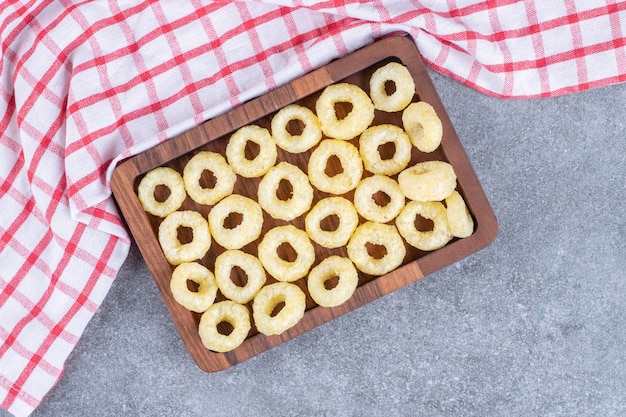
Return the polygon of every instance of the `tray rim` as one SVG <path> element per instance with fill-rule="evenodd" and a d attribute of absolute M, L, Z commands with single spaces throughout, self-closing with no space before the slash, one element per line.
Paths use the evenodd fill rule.
<path fill-rule="evenodd" d="M 198 366 L 206 372 L 221 371 L 306 332 L 316 327 L 418 280 L 435 271 L 451 265 L 489 245 L 496 238 L 498 226 L 496 218 L 473 168 L 413 41 L 407 35 L 392 35 L 380 39 L 349 54 L 209 120 L 170 139 L 120 162 L 112 173 L 111 186 L 115 202 L 151 273 L 174 322 L 190 354 Z M 157 277 L 160 273 L 156 265 L 149 263 L 147 259 L 159 258 L 167 263 L 155 239 L 144 240 L 137 237 L 142 231 L 151 229 L 147 214 L 143 210 L 132 188 L 136 179 L 150 169 L 173 160 L 233 131 L 237 125 L 241 126 L 268 115 L 286 105 L 321 89 L 320 84 L 327 85 L 353 75 L 378 62 L 390 58 L 397 58 L 409 67 L 414 78 L 418 78 L 422 86 L 419 93 L 421 99 L 430 103 L 436 110 L 446 127 L 446 146 L 445 155 L 454 167 L 465 167 L 464 172 L 457 172 L 459 185 L 464 189 L 472 189 L 471 199 L 468 203 L 480 208 L 480 212 L 470 209 L 474 213 L 476 226 L 474 234 L 468 238 L 456 240 L 443 248 L 414 260 L 387 274 L 359 286 L 352 298 L 340 306 L 331 308 L 318 306 L 305 312 L 306 319 L 282 334 L 274 336 L 254 335 L 246 341 L 252 349 L 218 353 L 197 346 L 199 340 L 191 341 L 184 335 L 197 333 L 197 328 L 189 320 L 181 322 L 175 318 L 185 309 L 173 301 L 168 294 L 169 289 Z M 186 133 L 205 125 L 212 135 L 200 142 Z M 356 65 L 347 70 L 341 64 L 347 60 L 355 61 Z M 220 122 L 232 119 L 240 120 L 235 125 Z M 131 207 L 119 203 L 124 199 Z M 283 95 L 288 98 L 275 100 Z"/>

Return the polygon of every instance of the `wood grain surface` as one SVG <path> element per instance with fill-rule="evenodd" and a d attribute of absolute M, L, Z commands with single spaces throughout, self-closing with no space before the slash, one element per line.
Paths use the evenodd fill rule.
<path fill-rule="evenodd" d="M 495 239 L 497 232 L 497 222 L 487 199 L 414 44 L 408 37 L 392 36 L 378 41 L 236 108 L 203 124 L 124 161 L 117 166 L 112 177 L 113 194 L 128 227 L 152 274 L 175 324 L 191 356 L 202 370 L 209 372 L 223 370 L 396 290 L 461 259 L 483 248 Z M 453 166 L 457 175 L 457 189 L 464 197 L 475 223 L 475 231 L 469 238 L 455 239 L 443 248 L 432 252 L 423 252 L 407 245 L 407 254 L 401 267 L 381 277 L 360 274 L 358 287 L 354 295 L 341 306 L 330 308 L 317 306 L 307 294 L 307 308 L 304 318 L 296 325 L 278 336 L 266 336 L 257 332 L 254 326 L 243 344 L 231 352 L 219 353 L 210 351 L 201 344 L 197 328 L 200 315 L 186 310 L 173 299 L 169 286 L 173 266 L 166 261 L 157 239 L 157 232 L 161 219 L 146 213 L 137 198 L 137 185 L 145 173 L 158 166 L 167 166 L 181 172 L 186 163 L 196 152 L 204 150 L 224 153 L 229 135 L 244 125 L 255 124 L 269 129 L 272 116 L 281 108 L 290 103 L 297 103 L 314 109 L 317 97 L 327 85 L 342 81 L 356 84 L 369 93 L 369 79 L 374 70 L 390 61 L 400 62 L 408 68 L 416 83 L 416 95 L 413 101 L 426 101 L 434 107 L 443 124 L 444 134 L 441 146 L 434 153 L 424 154 L 413 148 L 411 164 L 426 160 L 445 160 Z M 238 177 L 234 192 L 256 199 L 259 180 Z M 310 151 L 299 154 L 291 154 L 278 149 L 278 161 L 288 161 L 306 171 Z M 401 126 L 401 113 L 376 112 L 373 124 L 391 123 Z M 290 222 L 276 220 L 267 215 L 264 219 L 263 233 L 275 226 L 290 223 L 304 229 L 304 215 Z M 210 250 L 200 262 L 212 270 L 216 258 L 224 249 L 214 242 Z M 345 248 L 331 250 L 315 245 L 317 262 L 332 254 L 347 256 Z M 206 216 L 212 207 L 197 204 L 188 197 L 181 209 L 195 210 Z M 253 255 L 260 239 L 242 248 Z M 314 203 L 328 194 L 316 191 Z M 306 292 L 306 280 L 302 279 L 296 282 Z M 345 195 L 351 199 L 352 192 Z M 275 281 L 270 276 L 268 283 Z M 224 297 L 218 294 L 218 300 Z"/>

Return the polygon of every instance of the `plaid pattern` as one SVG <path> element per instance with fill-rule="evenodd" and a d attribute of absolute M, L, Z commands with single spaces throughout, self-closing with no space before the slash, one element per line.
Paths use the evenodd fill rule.
<path fill-rule="evenodd" d="M 149 0 L 137 1 L 3 0 L 0 6 L 0 38 L 2 45 L 0 88 L 0 406 L 19 417 L 30 414 L 62 374 L 64 362 L 106 294 L 127 253 L 130 240 L 110 197 L 109 178 L 117 161 L 141 151 L 389 33 L 410 33 L 430 66 L 484 93 L 505 97 L 547 97 L 626 80 L 626 2 L 588 0 L 479 2 L 475 0 L 421 1 L 223 1 L 191 0 L 180 2 Z"/>

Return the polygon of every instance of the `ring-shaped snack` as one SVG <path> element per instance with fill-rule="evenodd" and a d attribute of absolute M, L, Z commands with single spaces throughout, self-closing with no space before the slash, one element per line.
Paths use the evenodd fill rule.
<path fill-rule="evenodd" d="M 291 282 L 301 278 L 307 274 L 311 267 L 315 259 L 315 254 L 313 246 L 305 231 L 299 229 L 292 225 L 276 226 L 267 232 L 258 246 L 258 256 L 266 271 L 274 277 L 278 281 Z M 295 252 L 296 255 L 293 261 L 285 260 L 277 251 L 284 243 L 288 243 Z"/>
<path fill-rule="evenodd" d="M 358 213 L 363 217 L 368 220 L 381 223 L 386 223 L 394 219 L 400 212 L 405 204 L 405 197 L 396 181 L 389 177 L 382 175 L 375 175 L 370 177 L 363 179 L 356 188 L 354 195 L 354 205 Z M 379 204 L 376 200 L 377 193 L 383 193 L 388 199 L 384 205 Z"/>
<path fill-rule="evenodd" d="M 415 83 L 406 66 L 396 62 L 391 62 L 377 69 L 372 75 L 370 79 L 370 96 L 376 109 L 388 112 L 393 112 L 402 110 L 410 104 L 415 94 Z M 390 95 L 387 91 L 387 83 L 392 81 L 395 89 Z"/>
<path fill-rule="evenodd" d="M 176 211 L 168 215 L 161 223 L 158 230 L 158 239 L 161 247 L 167 260 L 170 264 L 175 265 L 200 259 L 204 256 L 211 246 L 211 236 L 208 223 L 200 213 L 188 210 L 189 211 Z M 192 236 L 190 241 L 186 243 L 181 243 L 178 236 L 179 227 L 190 228 L 192 232 Z"/>
<path fill-rule="evenodd" d="M 232 351 L 243 343 L 247 337 L 251 328 L 250 313 L 247 307 L 241 304 L 229 300 L 225 300 L 214 304 L 205 311 L 201 316 L 198 329 L 200 338 L 204 346 L 211 351 L 220 352 L 225 352 Z M 232 326 L 232 331 L 226 335 L 218 330 L 218 325 L 225 322 Z"/>
<path fill-rule="evenodd" d="M 238 249 L 255 240 L 260 236 L 263 224 L 263 213 L 261 208 L 257 202 L 247 197 L 237 194 L 231 194 L 217 203 L 208 214 L 208 222 L 211 233 L 214 239 L 218 244 L 227 249 Z M 241 220 L 237 225 L 227 224 L 231 216 L 239 213 Z"/>
<path fill-rule="evenodd" d="M 367 274 L 377 276 L 383 275 L 395 269 L 400 266 L 406 253 L 406 248 L 402 239 L 395 226 L 391 225 L 373 222 L 368 221 L 359 226 L 355 231 L 347 246 L 348 256 L 359 270 Z M 369 244 L 384 247 L 385 251 L 379 256 L 375 256 L 369 253 L 368 248 Z"/>
<path fill-rule="evenodd" d="M 342 194 L 354 189 L 361 179 L 363 172 L 363 164 L 360 157 L 358 149 L 350 143 L 345 141 L 332 139 L 327 139 L 322 141 L 310 156 L 308 164 L 308 175 L 310 183 L 319 190 L 334 194 Z M 333 156 L 337 158 L 341 164 L 340 171 L 333 175 L 326 174 L 326 170 L 329 159 Z"/>
<path fill-rule="evenodd" d="M 320 122 L 317 116 L 309 108 L 295 104 L 291 104 L 284 107 L 272 118 L 271 125 L 272 136 L 279 147 L 291 153 L 299 153 L 304 152 L 316 145 L 322 138 L 322 132 Z M 301 133 L 294 135 L 289 132 L 288 127 L 289 123 L 296 120 L 301 122 L 304 126 Z"/>
<path fill-rule="evenodd" d="M 361 134 L 359 141 L 359 150 L 365 169 L 375 174 L 388 175 L 394 175 L 406 168 L 411 158 L 411 143 L 407 134 L 400 127 L 390 124 L 383 124 L 370 127 Z M 380 147 L 388 143 L 393 143 L 394 147 L 394 152 L 392 156 L 387 158 L 380 154 Z"/>
<path fill-rule="evenodd" d="M 244 177 L 251 178 L 258 177 L 264 174 L 276 163 L 277 153 L 276 145 L 269 131 L 266 129 L 256 125 L 247 125 L 240 128 L 230 136 L 226 149 L 226 157 L 228 162 L 236 173 Z M 259 153 L 251 160 L 246 157 L 246 149 L 248 142 L 252 142 L 259 146 Z"/>
<path fill-rule="evenodd" d="M 437 201 L 409 201 L 396 219 L 396 225 L 400 234 L 404 238 L 407 243 L 416 248 L 425 251 L 432 251 L 440 248 L 446 245 L 452 238 L 452 234 L 449 229 L 446 212 L 446 210 L 442 203 Z M 433 224 L 432 230 L 421 231 L 416 226 L 416 220 L 418 215 L 423 218 L 430 220 Z"/>
<path fill-rule="evenodd" d="M 255 297 L 252 305 L 253 317 L 257 330 L 264 335 L 273 335 L 280 334 L 292 327 L 303 317 L 306 307 L 306 297 L 304 292 L 295 284 L 284 282 L 277 282 L 263 287 Z M 273 312 L 280 303 L 284 303 L 282 309 L 276 314 Z"/>
<path fill-rule="evenodd" d="M 180 208 L 186 197 L 185 187 L 183 179 L 179 173 L 171 168 L 165 167 L 158 167 L 147 172 L 138 185 L 138 198 L 144 210 L 153 215 L 163 218 Z M 169 194 L 164 201 L 160 201 L 155 198 L 155 191 L 158 186 L 166 186 L 169 190 Z"/>
<path fill-rule="evenodd" d="M 398 183 L 402 191 L 408 199 L 419 201 L 442 201 L 454 191 L 456 187 L 456 175 L 453 168 L 448 162 L 433 160 L 418 163 L 402 171 L 398 176 Z"/>
<path fill-rule="evenodd" d="M 227 250 L 218 256 L 215 261 L 215 278 L 218 286 L 222 294 L 229 299 L 238 303 L 244 304 L 252 300 L 266 282 L 266 275 L 262 265 L 258 258 L 239 250 Z M 230 276 L 235 267 L 239 268 L 245 273 L 246 279 L 244 285 L 237 285 Z"/>
<path fill-rule="evenodd" d="M 221 154 L 207 151 L 202 151 L 193 156 L 186 164 L 183 170 L 183 179 L 187 192 L 192 199 L 199 204 L 212 205 L 233 192 L 237 176 Z M 204 171 L 210 171 L 214 176 L 216 181 L 214 187 L 203 187 L 201 183 L 202 175 Z"/>
<path fill-rule="evenodd" d="M 281 162 L 268 170 L 258 185 L 258 202 L 262 209 L 276 219 L 290 221 L 301 215 L 310 208 L 313 198 L 313 189 L 310 184 L 307 175 L 298 167 L 287 162 Z M 281 189 L 282 180 L 290 183 L 292 191 L 290 196 L 284 200 L 277 195 Z"/>
<path fill-rule="evenodd" d="M 318 305 L 326 307 L 333 307 L 342 304 L 352 296 L 358 285 L 358 273 L 354 265 L 349 259 L 334 255 L 326 258 L 312 269 L 309 274 L 307 280 L 307 285 L 308 291 L 312 298 Z M 330 289 L 326 287 L 326 282 L 336 277 L 338 278 L 336 285 Z"/>
<path fill-rule="evenodd" d="M 345 198 L 338 196 L 324 198 L 316 203 L 314 207 L 306 214 L 305 223 L 306 232 L 311 239 L 320 245 L 329 248 L 337 248 L 346 245 L 359 222 L 358 214 L 352 202 Z M 336 228 L 329 228 L 329 230 L 322 229 L 322 222 L 332 216 L 336 216 L 338 221 Z"/>
<path fill-rule="evenodd" d="M 324 89 L 316 102 L 316 112 L 321 124 L 321 128 L 324 134 L 331 138 L 343 140 L 348 140 L 358 136 L 371 124 L 374 118 L 374 106 L 369 96 L 359 87 L 355 85 L 347 83 L 336 83 L 328 86 Z M 337 114 L 336 105 L 340 103 L 349 103 L 351 108 L 345 117 Z"/>
<path fill-rule="evenodd" d="M 474 232 L 474 222 L 472 217 L 462 196 L 455 189 L 449 196 L 445 198 L 446 209 L 448 224 L 452 235 L 459 238 L 469 237 Z"/>
<path fill-rule="evenodd" d="M 194 262 L 180 263 L 174 270 L 170 282 L 170 289 L 175 300 L 182 306 L 191 311 L 200 313 L 205 311 L 214 303 L 217 293 L 218 288 L 214 274 L 201 264 Z M 187 281 L 193 281 L 197 286 L 197 291 L 191 291 L 188 286 Z"/>
<path fill-rule="evenodd" d="M 433 152 L 440 145 L 443 134 L 443 128 L 442 123 L 432 106 L 425 102 L 422 101 L 410 104 L 403 112 L 402 117 L 403 127 L 410 139 L 412 144 L 421 151 L 427 153 Z"/>

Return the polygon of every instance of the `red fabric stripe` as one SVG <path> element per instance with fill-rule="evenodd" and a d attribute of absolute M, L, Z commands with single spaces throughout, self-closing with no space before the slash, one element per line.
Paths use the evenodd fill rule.
<path fill-rule="evenodd" d="M 107 268 L 107 263 L 113 252 L 116 239 L 111 236 L 104 252 L 100 258 L 82 293 L 64 316 L 53 328 L 37 351 L 31 354 L 28 365 L 23 371 L 12 386 L 9 395 L 0 406 L 4 408 L 9 408 L 15 398 L 18 391 L 17 387 L 22 386 L 36 367 L 52 371 L 51 375 L 58 377 L 62 373 L 60 369 L 53 367 L 48 363 L 43 367 L 45 354 L 56 338 L 62 336 L 65 332 L 64 328 L 72 319 L 79 310 L 89 301 L 88 297 L 95 285 L 97 280 Z M 44 305 L 48 300 L 52 292 L 48 290 L 54 287 L 50 286 L 30 315 L 36 315 L 40 313 Z M 57 278 L 61 275 L 71 256 L 76 255 L 72 252 L 67 252 L 54 274 Z M 77 248 L 71 242 L 77 242 L 84 231 L 85 227 L 78 227 L 69 245 L 73 246 L 72 251 Z M 7 338 L 5 344 L 12 344 L 15 339 L 15 329 L 23 329 L 25 323 L 20 322 Z M 3 344 L 0 355 L 6 351 Z M 37 406 L 35 402 L 32 406 Z M 23 353 L 30 353 L 26 351 Z"/>
<path fill-rule="evenodd" d="M 618 13 L 620 10 L 620 6 L 626 8 L 626 5 L 622 4 L 615 4 L 607 5 L 606 14 L 609 15 L 610 26 L 613 37 L 612 44 L 612 49 L 615 50 L 615 57 L 618 70 L 622 74 L 626 72 L 626 52 L 624 47 L 625 41 L 620 22 L 618 17 Z"/>
<path fill-rule="evenodd" d="M 103 19 L 90 26 L 57 54 L 57 59 L 54 64 L 49 67 L 39 81 L 39 85 L 43 86 L 36 89 L 30 94 L 22 107 L 27 110 L 32 108 L 35 101 L 38 100 L 42 89 L 46 86 L 62 66 L 66 65 L 68 55 L 97 32 L 109 26 L 118 24 L 119 20 L 125 17 L 121 14 L 118 16 L 114 16 Z M 80 2 L 69 7 L 52 24 L 38 34 L 38 39 L 40 39 L 76 9 L 80 6 Z M 36 49 L 37 43 L 36 41 L 33 46 L 23 56 L 20 60 L 15 71 L 18 73 L 21 67 L 29 59 Z M 144 1 L 137 6 L 127 9 L 125 13 L 132 14 L 140 11 L 147 6 Z M 18 114 L 18 124 L 20 124 L 27 113 Z"/>
<path fill-rule="evenodd" d="M 494 32 L 494 35 L 501 38 L 499 42 L 501 51 L 502 51 L 504 60 L 504 65 L 503 63 L 505 77 L 504 81 L 503 92 L 505 94 L 511 94 L 513 91 L 514 83 L 512 73 L 511 71 L 513 66 L 512 63 L 513 59 L 509 49 L 505 41 L 506 37 L 502 34 L 502 26 L 497 9 L 489 9 L 489 14 L 491 26 Z"/>
<path fill-rule="evenodd" d="M 175 63 L 180 72 L 185 85 L 193 85 L 194 80 L 193 80 L 189 66 L 186 60 L 183 59 L 183 49 L 181 46 L 174 33 L 175 29 L 164 17 L 164 11 L 157 2 L 153 6 L 156 12 L 155 14 L 165 37 L 168 41 Z M 194 109 L 195 113 L 201 113 L 203 109 L 201 101 L 196 90 L 191 87 L 188 91 L 188 97 Z M 198 16 L 196 12 L 189 16 L 193 16 L 193 21 L 197 20 Z"/>
<path fill-rule="evenodd" d="M 0 388 L 4 388 L 7 392 L 7 396 L 5 400 L 0 404 L 0 408 L 8 409 L 15 401 L 18 398 L 25 403 L 29 405 L 34 408 L 40 403 L 40 399 L 36 398 L 23 390 L 18 386 L 5 378 L 4 376 L 0 375 Z"/>
<path fill-rule="evenodd" d="M 269 54 L 263 47 L 256 29 L 257 25 L 256 20 L 258 19 L 253 19 L 246 5 L 242 3 L 242 5 L 238 8 L 241 18 L 244 23 L 241 27 L 245 29 L 248 37 L 256 54 L 255 59 L 258 63 L 264 75 L 264 82 L 268 89 L 272 89 L 276 86 L 273 74 L 273 70 L 267 61 Z M 271 12 L 277 16 L 280 16 L 280 9 Z"/>
<path fill-rule="evenodd" d="M 604 15 L 616 16 L 619 13 L 626 10 L 626 2 L 621 2 L 610 6 L 604 6 L 577 13 L 575 18 L 569 15 L 539 22 L 536 10 L 532 2 L 525 2 L 524 4 L 527 8 L 530 26 L 521 28 L 505 30 L 495 33 L 486 33 L 475 31 L 467 25 L 463 25 L 464 29 L 462 32 L 441 34 L 446 40 L 457 42 L 471 38 L 483 40 L 490 42 L 499 42 L 504 39 L 512 40 L 518 38 L 549 31 L 556 28 L 563 27 L 568 27 L 573 23 L 569 21 L 574 18 L 573 22 L 578 23 Z M 458 14 L 462 17 L 475 13 L 477 11 L 472 8 L 472 12 L 465 15 Z M 444 18 L 447 14 L 436 13 Z M 508 3 L 518 3 L 518 0 L 513 0 Z"/>
<path fill-rule="evenodd" d="M 94 140 L 118 130 L 120 126 L 141 117 L 152 114 L 172 104 L 188 95 L 187 87 L 184 87 L 174 94 L 150 105 L 127 113 L 114 123 L 92 132 L 79 141 L 68 144 L 66 150 L 67 155 L 86 149 Z M 283 50 L 293 42 L 301 43 L 314 38 L 319 34 L 319 28 L 302 34 L 298 38 L 284 42 L 266 51 L 262 51 L 255 55 L 233 63 L 225 67 L 219 72 L 194 84 L 196 91 L 211 85 L 228 74 L 246 68 L 275 53 Z M 347 48 L 335 35 L 345 28 L 340 22 L 331 22 L 327 27 L 327 36 L 332 36 L 341 52 L 347 53 Z M 98 102 L 106 98 L 110 92 L 103 92 L 69 105 L 69 113 L 73 112 L 85 106 L 90 102 Z M 142 82 L 141 76 L 137 76 L 124 85 L 124 88 L 116 88 L 116 93 L 121 93 Z M 150 71 L 151 76 L 155 76 L 172 68 L 169 60 Z M 189 51 L 183 55 L 186 60 L 191 59 L 204 52 L 206 46 L 202 46 Z M 221 43 L 238 33 L 240 29 L 238 28 L 215 42 Z M 80 190 L 80 186 L 72 184 L 68 190 L 71 197 Z M 94 177 L 92 172 L 90 178 Z M 86 179 L 80 182 L 85 183 Z"/>
<path fill-rule="evenodd" d="M 34 175 L 38 168 L 42 158 L 46 155 L 48 155 L 56 149 L 57 156 L 62 157 L 63 155 L 60 148 L 53 142 L 55 136 L 64 124 L 65 118 L 63 113 L 59 112 L 56 118 L 53 122 L 48 131 L 44 135 L 38 134 L 34 135 L 33 139 L 39 143 L 34 153 L 31 157 L 31 162 L 26 173 L 31 182 Z M 61 103 L 61 107 L 64 108 L 66 103 L 66 99 Z M 28 125 L 28 123 L 24 121 L 24 125 Z"/>
<path fill-rule="evenodd" d="M 24 277 L 31 268 L 36 267 L 44 273 L 48 273 L 49 269 L 46 264 L 39 260 L 39 255 L 51 239 L 51 232 L 46 233 L 44 237 L 40 239 L 35 248 L 31 251 L 24 246 L 21 242 L 15 239 L 19 229 L 30 219 L 37 218 L 41 221 L 34 198 L 24 196 L 24 208 L 7 230 L 0 230 L 0 244 L 12 247 L 24 258 L 23 263 L 16 274 L 10 282 L 10 285 L 6 287 L 0 294 L 0 306 L 6 301 L 14 289 Z"/>
<path fill-rule="evenodd" d="M 567 19 L 571 34 L 574 47 L 572 52 L 575 58 L 576 67 L 578 72 L 578 78 L 579 82 L 583 88 L 587 88 L 588 82 L 588 75 L 584 57 L 585 55 L 585 48 L 580 27 L 580 19 L 576 10 L 575 5 L 569 2 L 565 3 L 568 14 Z"/>
<path fill-rule="evenodd" d="M 72 256 L 74 256 L 77 248 L 77 243 L 80 239 L 85 229 L 85 225 L 78 225 L 71 239 L 66 242 L 65 251 L 62 258 L 59 261 L 55 270 L 53 271 L 44 293 L 27 315 L 22 318 L 11 330 L 5 341 L 0 347 L 0 356 L 2 356 L 7 350 L 11 348 L 14 342 L 18 339 L 19 335 L 30 321 L 34 319 L 38 320 L 38 316 L 42 313 L 45 306 L 55 289 L 56 284 L 65 270 L 65 268 Z M 44 247 L 48 245 L 52 239 L 51 236 L 47 239 L 42 241 L 40 245 L 30 254 L 29 258 L 33 257 L 37 258 L 40 254 L 44 252 Z M 35 262 L 33 260 L 27 259 L 24 265 L 24 276 L 30 268 Z M 13 284 L 11 293 L 17 288 Z M 2 296 L 11 295 L 3 291 Z"/>
<path fill-rule="evenodd" d="M 163 34 L 161 28 L 157 28 L 143 37 L 135 41 L 131 46 L 122 48 L 112 53 L 81 64 L 74 69 L 75 74 L 95 67 L 104 65 L 124 55 L 132 54 Z M 207 52 L 215 49 L 219 50 L 223 44 L 235 37 L 245 33 L 245 26 L 239 26 L 219 36 L 209 39 L 207 43 L 188 50 L 177 58 L 188 61 Z M 171 69 L 175 62 L 168 60 L 155 67 L 151 68 L 149 73 L 143 72 L 131 79 L 123 85 L 116 88 L 115 93 L 120 94 L 128 91 L 147 80 L 154 78 Z M 105 91 L 69 104 L 68 113 L 71 114 L 94 103 L 98 103 L 107 98 L 110 93 Z M 175 29 L 183 27 L 195 18 L 195 13 L 170 23 L 170 28 Z M 249 24 L 255 26 L 266 20 L 275 19 L 280 13 L 274 11 L 263 16 L 251 20 Z M 229 74 L 242 67 L 237 64 L 226 64 L 222 71 Z M 215 10 L 204 8 L 203 12 L 208 13 Z"/>
<path fill-rule="evenodd" d="M 34 10 L 30 11 L 31 6 L 37 3 L 37 0 L 32 0 L 25 4 L 18 0 L 4 0 L 0 9 L 0 14 L 11 6 L 18 5 L 18 6 L 11 15 L 0 23 L 0 34 L 4 33 L 9 26 L 15 22 L 19 22 L 18 23 L 2 43 L 2 55 L 8 57 L 12 62 L 15 56 L 15 55 L 9 46 L 15 41 L 15 39 L 28 25 L 52 0 L 46 1 L 41 1 L 38 6 Z"/>
<path fill-rule="evenodd" d="M 37 351 L 31 357 L 28 364 L 14 383 L 14 387 L 21 387 L 30 376 L 33 370 L 38 367 L 42 359 L 56 338 L 62 333 L 69 322 L 73 319 L 76 314 L 83 306 L 87 298 L 92 291 L 98 279 L 107 267 L 107 264 L 114 250 L 117 238 L 110 236 L 104 251 L 99 261 L 84 288 L 82 298 L 76 300 L 69 310 L 57 324 L 48 335 Z M 10 401 L 8 396 L 0 406 L 7 409 L 11 404 L 6 402 Z M 76 234 L 79 239 L 82 234 L 84 228 L 79 228 Z M 60 267 L 64 267 L 64 263 L 60 263 Z"/>

